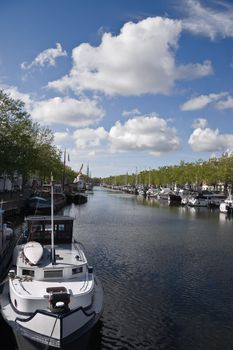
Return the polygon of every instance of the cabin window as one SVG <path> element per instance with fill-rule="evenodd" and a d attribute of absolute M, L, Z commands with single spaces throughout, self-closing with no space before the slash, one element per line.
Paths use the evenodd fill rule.
<path fill-rule="evenodd" d="M 63 232 L 65 231 L 65 225 L 63 224 L 59 224 L 58 227 L 58 231 Z"/>
<path fill-rule="evenodd" d="M 48 271 L 44 271 L 44 278 L 48 278 L 61 277 L 63 276 L 63 270 L 46 270 Z"/>
<path fill-rule="evenodd" d="M 22 271 L 22 275 L 27 276 L 29 276 L 34 277 L 34 270 L 24 269 Z"/>
<path fill-rule="evenodd" d="M 46 224 L 45 227 L 45 231 L 51 231 L 51 225 L 50 224 Z"/>
<path fill-rule="evenodd" d="M 55 227 L 55 231 L 62 232 L 66 231 L 65 230 L 65 225 L 63 224 L 56 224 Z"/>
<path fill-rule="evenodd" d="M 32 225 L 32 232 L 44 231 L 43 230 L 43 225 L 38 225 L 40 224 L 36 225 Z"/>
<path fill-rule="evenodd" d="M 72 274 L 76 274 L 81 273 L 83 272 L 83 268 L 81 267 L 77 267 L 72 269 Z"/>

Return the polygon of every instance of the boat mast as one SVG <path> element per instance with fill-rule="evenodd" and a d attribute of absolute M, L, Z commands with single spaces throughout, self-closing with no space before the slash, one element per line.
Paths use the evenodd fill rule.
<path fill-rule="evenodd" d="M 55 255 L 54 238 L 54 210 L 53 193 L 53 176 L 51 173 L 51 242 L 52 264 L 53 266 L 55 263 Z"/>
<path fill-rule="evenodd" d="M 62 184 L 62 190 L 64 191 L 65 182 L 65 178 L 66 164 L 66 150 L 65 148 L 64 154 L 63 169 Z"/>

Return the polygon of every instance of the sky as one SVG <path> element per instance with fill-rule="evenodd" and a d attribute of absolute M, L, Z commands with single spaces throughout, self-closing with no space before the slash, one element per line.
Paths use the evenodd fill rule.
<path fill-rule="evenodd" d="M 54 143 L 63 153 L 70 154 L 65 163 L 78 172 L 82 164 L 84 174 L 88 166 L 93 177 L 105 177 L 142 171 L 185 162 L 194 162 L 220 156 L 225 152 L 233 151 L 233 0 L 62 0 L 0 0 L 0 87 L 13 98 L 22 100 L 25 104 L 25 109 L 34 121 L 54 132 Z"/>

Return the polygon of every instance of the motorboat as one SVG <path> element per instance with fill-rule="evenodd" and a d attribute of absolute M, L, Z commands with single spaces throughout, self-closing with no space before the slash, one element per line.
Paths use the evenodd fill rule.
<path fill-rule="evenodd" d="M 149 188 L 146 192 L 146 196 L 149 197 L 156 197 L 157 199 L 158 194 L 160 191 L 159 189 L 151 187 L 149 187 Z"/>
<path fill-rule="evenodd" d="M 206 191 L 202 191 L 202 192 L 188 198 L 188 205 L 194 207 L 219 207 L 221 203 L 223 203 L 225 199 L 225 196 L 222 194 L 211 192 Z"/>
<path fill-rule="evenodd" d="M 90 331 L 100 318 L 103 310 L 103 289 L 100 281 L 94 272 L 93 267 L 88 265 L 83 246 L 80 242 L 75 241 L 73 233 L 73 217 L 60 215 L 54 216 L 51 209 L 51 216 L 30 216 L 26 217 L 27 235 L 27 241 L 15 247 L 11 266 L 8 275 L 8 280 L 4 284 L 3 290 L 0 301 L 1 305 L 1 312 L 5 320 L 10 326 L 17 337 L 21 336 L 33 342 L 44 344 L 49 347 L 60 348 L 75 342 L 83 335 Z"/>
<path fill-rule="evenodd" d="M 181 203 L 182 198 L 181 197 L 179 194 L 174 193 L 170 193 L 168 196 L 168 201 L 169 205 L 180 205 Z"/>
<path fill-rule="evenodd" d="M 169 195 L 174 194 L 174 192 L 169 188 L 162 188 L 158 194 L 157 197 L 159 199 L 163 199 L 168 200 Z"/>
<path fill-rule="evenodd" d="M 228 196 L 225 200 L 225 201 L 220 204 L 219 209 L 221 213 L 233 213 L 233 200 L 232 196 L 231 191 L 229 191 L 229 195 Z"/>

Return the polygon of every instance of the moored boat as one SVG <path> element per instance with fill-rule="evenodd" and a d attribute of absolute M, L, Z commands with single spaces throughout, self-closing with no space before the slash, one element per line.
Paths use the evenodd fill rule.
<path fill-rule="evenodd" d="M 170 193 L 168 196 L 168 201 L 169 205 L 180 205 L 181 203 L 181 199 L 182 199 L 180 195 L 175 193 Z"/>
<path fill-rule="evenodd" d="M 101 316 L 103 308 L 103 289 L 101 283 L 95 274 L 92 267 L 88 265 L 82 244 L 74 240 L 73 233 L 73 218 L 68 216 L 53 216 L 53 211 L 50 216 L 30 216 L 26 219 L 28 232 L 28 242 L 15 247 L 12 264 L 8 275 L 10 279 L 5 282 L 1 299 L 1 312 L 5 320 L 12 328 L 16 335 L 24 337 L 38 343 L 60 348 L 77 340 L 84 334 L 91 330 Z"/>
<path fill-rule="evenodd" d="M 219 208 L 220 212 L 225 213 L 233 213 L 233 200 L 232 196 L 231 191 L 229 191 L 229 195 L 228 196 L 225 200 L 225 201 L 220 204 Z"/>
<path fill-rule="evenodd" d="M 188 198 L 188 205 L 194 207 L 213 207 L 211 208 L 219 207 L 221 203 L 223 203 L 225 199 L 225 196 L 222 194 L 205 191 L 202 192 Z"/>
<path fill-rule="evenodd" d="M 51 203 L 50 199 L 42 197 L 43 196 L 31 196 L 33 197 L 29 198 L 27 208 L 30 212 L 36 214 L 41 213 L 45 214 L 50 212 L 51 210 Z"/>

